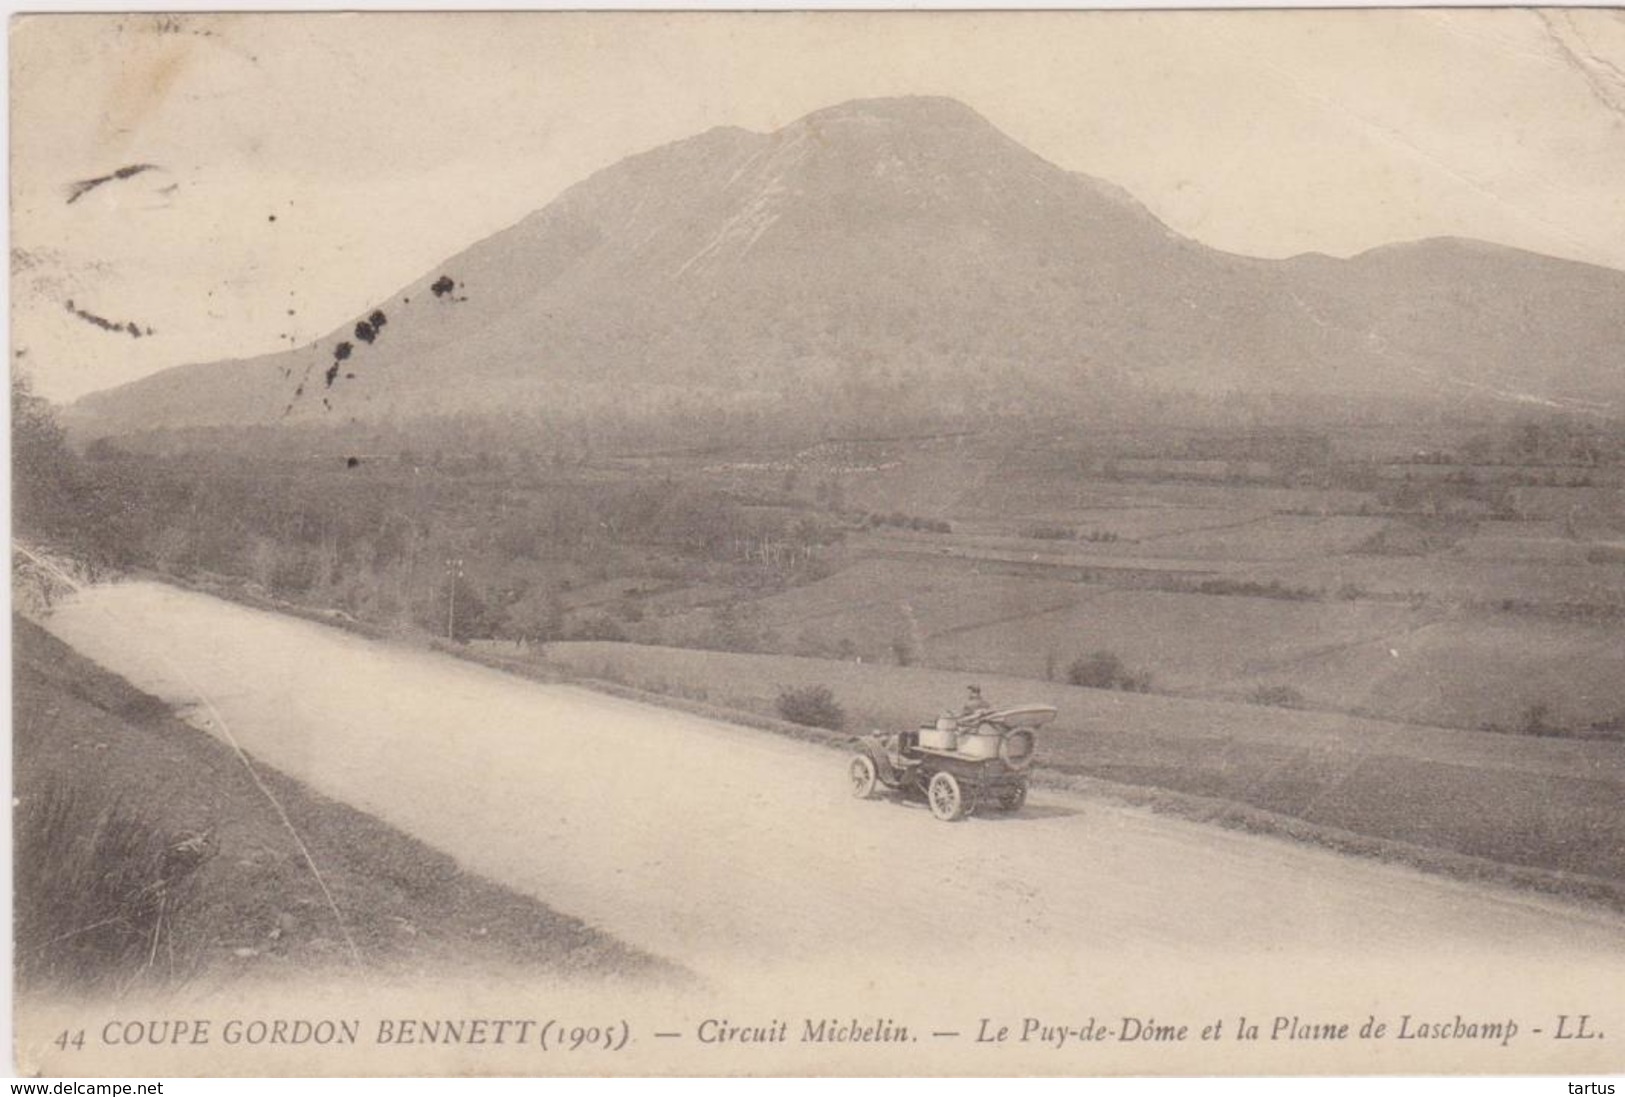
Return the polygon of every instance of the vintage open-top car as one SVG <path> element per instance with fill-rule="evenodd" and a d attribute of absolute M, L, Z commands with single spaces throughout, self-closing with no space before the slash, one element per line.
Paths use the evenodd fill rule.
<path fill-rule="evenodd" d="M 982 803 L 991 803 L 1005 812 L 1018 810 L 1025 801 L 1028 784 L 1027 771 L 1033 758 L 1036 741 L 1034 730 L 1053 720 L 1058 710 L 1048 705 L 1028 705 L 997 711 L 980 712 L 964 717 L 945 716 L 914 731 L 876 733 L 854 740 L 856 749 L 848 764 L 852 791 L 859 799 L 873 796 L 881 786 L 923 798 L 935 817 L 949 822 L 974 812 Z"/>

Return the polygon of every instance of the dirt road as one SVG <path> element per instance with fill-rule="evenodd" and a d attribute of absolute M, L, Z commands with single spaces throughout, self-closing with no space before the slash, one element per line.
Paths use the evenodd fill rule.
<path fill-rule="evenodd" d="M 190 706 L 200 725 L 224 720 L 246 751 L 330 795 L 383 818 L 488 875 L 711 978 L 747 971 L 854 969 L 851 956 L 918 957 L 922 943 L 951 948 L 959 971 L 993 961 L 1062 981 L 1106 956 L 1131 964 L 1212 966 L 1215 957 L 1423 957 L 1497 955 L 1578 966 L 1625 956 L 1625 922 L 1608 914 L 1068 797 L 1036 794 L 1020 816 L 943 825 L 918 806 L 850 798 L 841 754 L 756 731 L 567 687 L 535 684 L 432 653 L 410 651 L 155 584 L 132 583 L 89 590 L 60 607 L 48 626 L 74 647 L 153 693 Z"/>

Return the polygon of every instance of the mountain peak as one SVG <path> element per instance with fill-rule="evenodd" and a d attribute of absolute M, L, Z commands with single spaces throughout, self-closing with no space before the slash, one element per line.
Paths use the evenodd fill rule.
<path fill-rule="evenodd" d="M 923 95 L 856 99 L 809 113 L 793 125 L 808 126 L 854 120 L 873 120 L 909 126 L 963 127 L 968 126 L 992 128 L 990 123 L 971 107 L 952 97 Z"/>
<path fill-rule="evenodd" d="M 913 96 L 854 100 L 812 112 L 768 135 L 725 126 L 626 159 L 573 186 L 547 207 L 441 263 L 384 303 L 388 329 L 356 344 L 349 323 L 304 348 L 257 361 L 182 368 L 83 402 L 107 434 L 166 426 L 395 418 L 536 407 L 588 409 L 608 400 L 627 418 L 686 414 L 687 399 L 795 414 L 815 406 L 832 421 L 867 421 L 876 405 L 924 421 L 942 410 L 945 393 L 1008 409 L 1086 406 L 1094 365 L 1174 391 L 1414 393 L 1507 392 L 1617 401 L 1623 275 L 1469 241 L 1428 241 L 1366 253 L 1362 261 L 1244 259 L 1193 244 L 1167 228 L 1117 185 L 1056 167 L 953 98 Z"/>

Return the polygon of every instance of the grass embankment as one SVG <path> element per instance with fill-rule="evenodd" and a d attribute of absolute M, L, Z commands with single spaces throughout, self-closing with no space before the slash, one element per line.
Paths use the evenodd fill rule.
<path fill-rule="evenodd" d="M 1203 799 L 1203 816 L 1438 868 L 1453 856 L 1531 871 L 1495 874 L 1509 881 L 1620 901 L 1625 888 L 1625 743 L 1544 739 L 1420 727 L 1324 713 L 1077 688 L 1027 679 L 978 678 L 994 705 L 1036 702 L 1056 705 L 1061 717 L 1040 733 L 1039 764 L 1053 772 Z M 560 643 L 545 649 L 548 663 L 571 673 L 768 717 L 784 687 L 830 686 L 854 729 L 910 727 L 961 697 L 967 675 L 922 668 L 882 667 L 813 659 L 652 648 L 610 643 Z M 1238 806 L 1236 813 L 1209 810 L 1214 804 Z M 1446 853 L 1443 860 L 1401 850 Z"/>
<path fill-rule="evenodd" d="M 166 985 L 192 978 L 241 977 L 348 970 L 417 975 L 482 970 L 564 977 L 666 978 L 681 972 L 529 898 L 465 872 L 451 859 L 360 812 L 326 799 L 263 765 L 256 767 L 319 866 L 342 926 L 276 810 L 229 747 L 174 718 L 166 705 L 98 667 L 23 618 L 14 618 L 14 753 L 17 976 L 23 989 L 100 991 L 143 984 Z"/>

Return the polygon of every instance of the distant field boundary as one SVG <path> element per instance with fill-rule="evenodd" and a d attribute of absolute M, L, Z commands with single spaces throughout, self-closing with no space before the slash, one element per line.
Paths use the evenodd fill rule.
<path fill-rule="evenodd" d="M 1325 849 L 1465 881 L 1513 888 L 1598 905 L 1625 914 L 1625 883 L 1589 875 L 1511 864 L 1438 848 L 1333 827 L 1234 801 L 1152 786 L 1128 784 L 1036 765 L 1032 772 L 1034 785 L 1153 811 L 1197 823 L 1319 846 Z M 573 685 L 620 698 L 666 708 L 836 749 L 846 749 L 855 735 L 804 726 L 743 709 L 637 687 L 572 671 L 555 663 L 505 657 L 429 638 L 428 647 L 456 658 L 538 682 Z M 157 573 L 140 576 L 258 609 L 285 614 L 376 640 L 410 644 L 410 638 L 347 617 L 257 596 L 224 579 L 220 584 Z"/>

